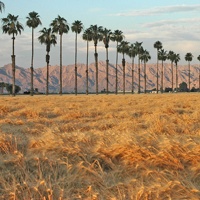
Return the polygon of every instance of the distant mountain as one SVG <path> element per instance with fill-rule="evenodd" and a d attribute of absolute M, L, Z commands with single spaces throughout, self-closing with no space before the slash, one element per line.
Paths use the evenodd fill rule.
<path fill-rule="evenodd" d="M 67 66 L 63 66 L 63 92 L 74 92 L 74 65 L 69 65 Z M 22 92 L 26 90 L 30 89 L 30 69 L 27 69 L 16 66 L 16 85 L 18 85 L 22 88 Z M 34 69 L 34 88 L 38 88 L 40 92 L 45 92 L 46 80 L 46 67 Z M 49 92 L 59 92 L 59 66 L 49 66 Z M 156 64 L 147 64 L 147 89 L 152 89 L 156 87 Z M 85 64 L 78 64 L 78 92 L 85 92 L 86 88 L 86 68 Z M 0 82 L 12 83 L 12 70 L 11 63 L 0 68 Z M 99 65 L 99 92 L 105 88 L 106 88 L 106 63 L 100 60 Z M 95 68 L 95 63 L 91 63 L 89 66 L 89 92 L 95 92 L 95 75 L 96 71 Z M 188 65 L 180 66 L 179 64 L 178 69 L 178 77 L 179 83 L 184 82 L 188 83 Z M 199 70 L 198 66 L 194 65 L 191 68 L 191 88 L 195 86 L 198 87 L 199 81 Z M 166 63 L 164 66 L 164 87 L 171 87 L 171 65 Z M 109 66 L 109 91 L 115 91 L 115 65 L 111 64 Z M 131 90 L 131 78 L 132 68 L 130 63 L 126 63 L 126 91 Z M 123 76 L 122 65 L 118 64 L 118 78 L 119 90 L 122 90 L 123 86 Z M 135 63 L 134 83 L 135 89 L 137 92 L 138 82 L 138 67 Z M 141 86 L 143 91 L 144 84 L 143 64 L 141 67 Z M 161 63 L 159 66 L 159 85 L 161 81 Z M 175 86 L 175 66 L 174 68 L 174 88 Z"/>

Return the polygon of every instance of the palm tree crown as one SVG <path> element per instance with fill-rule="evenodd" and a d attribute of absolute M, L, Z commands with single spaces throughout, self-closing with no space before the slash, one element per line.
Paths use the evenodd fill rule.
<path fill-rule="evenodd" d="M 185 60 L 191 62 L 193 58 L 193 57 L 192 53 L 187 53 L 185 56 Z"/>
<path fill-rule="evenodd" d="M 118 42 L 116 43 L 120 42 L 125 38 L 122 31 L 118 30 L 115 30 L 112 35 L 110 39 L 114 42 Z"/>
<path fill-rule="evenodd" d="M 162 43 L 160 41 L 156 41 L 154 44 L 154 48 L 156 48 L 158 50 L 162 49 Z"/>
<path fill-rule="evenodd" d="M 7 18 L 2 18 L 3 28 L 2 26 L 3 32 L 4 33 L 8 33 L 9 35 L 14 34 L 12 35 L 17 35 L 18 33 L 21 34 L 22 30 L 24 30 L 23 26 L 18 20 L 18 16 L 15 16 L 11 14 L 8 14 Z"/>
<path fill-rule="evenodd" d="M 92 33 L 92 39 L 94 42 L 94 46 L 97 46 L 98 42 L 98 41 L 102 41 L 103 39 L 102 33 L 103 27 L 102 26 L 92 25 L 91 24 L 90 29 Z"/>
<path fill-rule="evenodd" d="M 57 42 L 56 43 L 57 37 L 52 33 L 52 29 L 50 28 L 46 29 L 48 28 L 44 28 L 40 31 L 38 31 L 42 34 L 38 37 L 38 39 L 41 44 L 45 44 L 46 46 L 46 51 L 49 52 L 50 52 L 50 49 L 51 45 L 55 45 Z"/>
<path fill-rule="evenodd" d="M 111 30 L 105 28 L 102 30 L 103 42 L 105 46 L 105 48 L 108 48 L 109 47 L 109 43 L 112 36 L 112 34 Z"/>
<path fill-rule="evenodd" d="M 145 62 L 148 62 L 151 58 L 149 51 L 145 50 L 144 50 L 140 56 L 140 59 Z"/>
<path fill-rule="evenodd" d="M 68 33 L 69 30 L 69 26 L 66 19 L 58 15 L 58 17 L 54 19 L 50 25 L 52 28 L 52 32 L 54 33 L 58 33 L 59 35 L 63 35 L 64 33 Z"/>
<path fill-rule="evenodd" d="M 83 29 L 83 25 L 81 21 L 77 20 L 75 20 L 72 24 L 71 28 L 72 32 L 74 32 L 78 34 L 80 34 Z"/>
<path fill-rule="evenodd" d="M 27 21 L 26 24 L 29 28 L 33 28 L 34 29 L 38 27 L 40 25 L 42 25 L 42 23 L 40 19 L 40 17 L 38 13 L 34 11 L 32 11 L 32 13 L 31 11 L 27 17 L 26 16 Z"/>
<path fill-rule="evenodd" d="M 162 61 L 166 61 L 167 57 L 167 51 L 166 51 L 163 49 L 162 49 L 158 51 L 158 59 Z"/>
<path fill-rule="evenodd" d="M 85 30 L 82 36 L 82 39 L 86 41 L 92 41 L 92 32 L 90 28 L 89 28 Z"/>
<path fill-rule="evenodd" d="M 128 53 L 129 49 L 129 42 L 125 41 L 121 41 L 121 42 L 118 46 L 118 52 L 123 54 L 123 59 L 124 57 L 124 55 Z"/>

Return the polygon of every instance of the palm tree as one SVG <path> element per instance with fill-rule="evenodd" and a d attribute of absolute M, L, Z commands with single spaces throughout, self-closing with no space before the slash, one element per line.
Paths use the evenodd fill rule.
<path fill-rule="evenodd" d="M 171 81 L 172 85 L 172 93 L 173 91 L 173 84 L 174 86 L 173 79 L 173 63 L 175 60 L 175 53 L 173 51 L 169 51 L 167 56 L 167 60 L 168 58 L 171 62 L 171 71 L 172 77 Z"/>
<path fill-rule="evenodd" d="M 92 33 L 90 29 L 91 28 L 89 28 L 85 30 L 82 36 L 83 40 L 86 40 L 87 42 L 87 51 L 86 66 L 86 95 L 88 95 L 88 80 L 89 82 L 88 73 L 88 64 L 89 50 L 89 41 L 92 41 Z"/>
<path fill-rule="evenodd" d="M 129 50 L 128 54 L 131 59 L 132 57 L 132 89 L 131 90 L 133 95 L 134 91 L 134 60 L 136 55 L 136 51 L 135 46 L 136 45 L 132 44 L 129 46 Z"/>
<path fill-rule="evenodd" d="M 0 1 L 0 12 L 2 12 L 5 8 L 5 7 L 4 3 Z"/>
<path fill-rule="evenodd" d="M 146 93 L 146 64 L 151 58 L 151 57 L 148 51 L 146 50 L 144 50 L 141 55 L 140 58 L 143 62 L 144 60 L 144 93 Z"/>
<path fill-rule="evenodd" d="M 21 33 L 24 29 L 22 24 L 18 21 L 18 16 L 15 16 L 11 14 L 8 14 L 7 18 L 2 18 L 3 28 L 2 26 L 3 32 L 3 33 L 7 33 L 8 35 L 12 35 L 12 56 L 11 54 L 12 62 L 12 76 L 13 74 L 12 81 L 12 96 L 15 96 L 15 54 L 14 47 L 15 47 L 14 43 L 15 39 L 15 35 L 19 34 L 17 33 L 21 34 Z"/>
<path fill-rule="evenodd" d="M 199 93 L 200 91 L 200 65 L 199 67 Z M 200 61 L 200 55 L 197 57 L 198 61 Z"/>
<path fill-rule="evenodd" d="M 125 38 L 122 31 L 118 30 L 115 30 L 113 33 L 112 37 L 111 38 L 112 41 L 117 42 L 116 47 L 116 66 L 115 71 L 116 69 L 116 79 L 115 94 L 119 93 L 118 92 L 118 52 L 117 48 L 119 43 L 120 42 Z"/>
<path fill-rule="evenodd" d="M 108 55 L 108 51 L 110 39 L 112 35 L 112 34 L 111 30 L 105 28 L 102 30 L 103 42 L 104 43 L 106 50 L 106 93 L 108 96 L 108 82 L 109 84 L 108 69 L 109 64 Z"/>
<path fill-rule="evenodd" d="M 40 17 L 37 12 L 33 11 L 34 12 L 30 12 L 29 15 L 25 18 L 27 19 L 26 24 L 29 28 L 32 28 L 32 49 L 31 64 L 30 71 L 31 69 L 31 89 L 30 93 L 32 97 L 33 95 L 33 89 L 34 91 L 33 86 L 33 67 L 34 51 L 34 29 L 38 27 L 38 26 L 42 24 L 40 18 Z"/>
<path fill-rule="evenodd" d="M 157 50 L 157 71 L 156 69 L 157 73 L 156 71 L 157 83 L 156 90 L 158 94 L 158 63 L 159 61 L 158 56 L 158 52 L 161 48 L 162 50 L 162 43 L 160 41 L 156 41 L 154 44 L 154 48 L 158 49 Z"/>
<path fill-rule="evenodd" d="M 164 82 L 163 84 L 164 80 L 164 61 L 166 61 L 167 57 L 167 51 L 163 50 L 165 49 L 160 49 L 162 50 L 159 50 L 158 55 L 158 59 L 162 61 L 161 77 L 161 93 L 165 92 L 164 91 L 163 87 L 164 89 Z"/>
<path fill-rule="evenodd" d="M 95 51 L 94 55 L 95 59 L 96 75 L 96 93 L 98 96 L 98 58 L 97 47 L 98 41 L 102 41 L 103 37 L 102 34 L 102 30 L 103 30 L 102 26 L 92 25 L 91 24 L 90 29 L 92 33 L 92 39 L 94 42 Z"/>
<path fill-rule="evenodd" d="M 65 32 L 67 34 L 69 30 L 69 26 L 66 19 L 58 15 L 58 17 L 54 19 L 50 25 L 52 28 L 52 32 L 54 33 L 58 33 L 60 37 L 60 89 L 59 94 L 62 95 L 62 37 Z"/>
<path fill-rule="evenodd" d="M 47 68 L 46 85 L 46 95 L 48 95 L 49 91 L 49 86 L 48 88 L 49 80 L 49 65 L 50 57 L 49 52 L 50 54 L 50 49 L 51 45 L 55 45 L 57 43 L 56 40 L 57 40 L 56 36 L 52 33 L 52 29 L 50 28 L 46 29 L 48 28 L 44 28 L 40 31 L 41 35 L 38 38 L 38 39 L 41 44 L 45 44 L 46 46 L 46 54 L 47 52 L 46 57 Z"/>
<path fill-rule="evenodd" d="M 190 93 L 190 62 L 192 61 L 193 57 L 192 53 L 187 53 L 185 56 L 185 60 L 188 61 L 188 71 L 189 69 L 188 76 L 189 76 L 188 79 L 189 91 Z"/>
<path fill-rule="evenodd" d="M 138 43 L 140 42 L 136 42 L 134 43 L 136 51 L 136 55 L 138 55 L 138 94 L 140 94 L 140 56 L 143 50 L 142 44 L 143 42 Z"/>
<path fill-rule="evenodd" d="M 180 60 L 180 55 L 179 54 L 175 54 L 174 59 L 174 60 L 176 67 L 176 92 L 178 92 L 178 63 Z"/>
<path fill-rule="evenodd" d="M 127 54 L 129 50 L 129 42 L 125 41 L 122 41 L 118 46 L 118 51 L 120 54 L 121 52 L 123 56 L 122 60 L 123 72 L 123 94 L 125 94 L 125 54 Z"/>
<path fill-rule="evenodd" d="M 71 28 L 72 32 L 75 32 L 76 36 L 75 37 L 75 95 L 77 95 L 77 35 L 80 34 L 83 29 L 83 25 L 81 21 L 77 20 L 73 22 Z"/>

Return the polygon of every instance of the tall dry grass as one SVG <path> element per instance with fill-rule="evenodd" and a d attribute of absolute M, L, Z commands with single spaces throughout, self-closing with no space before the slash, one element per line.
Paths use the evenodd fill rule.
<path fill-rule="evenodd" d="M 190 200 L 200 200 L 200 94 L 177 94 L 151 95 L 128 95 L 71 96 L 38 96 L 0 97 L 0 200 L 76 200 L 80 199 L 89 200 Z"/>

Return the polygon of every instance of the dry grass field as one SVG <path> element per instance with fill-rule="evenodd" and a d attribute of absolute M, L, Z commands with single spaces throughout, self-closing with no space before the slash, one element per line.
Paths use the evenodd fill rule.
<path fill-rule="evenodd" d="M 129 200 L 200 200 L 200 94 L 166 94 L 116 95 L 107 95 L 51 96 L 22 96 L 12 97 L 0 96 L 0 200 Z"/>

